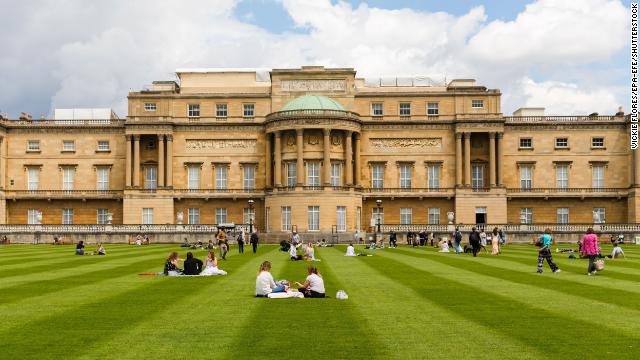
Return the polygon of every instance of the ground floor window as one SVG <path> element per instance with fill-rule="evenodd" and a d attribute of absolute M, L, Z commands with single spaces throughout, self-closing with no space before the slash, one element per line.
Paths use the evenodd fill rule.
<path fill-rule="evenodd" d="M 291 229 L 291 207 L 289 206 L 283 206 L 285 207 L 281 207 L 281 230 L 284 231 L 290 231 Z"/>
<path fill-rule="evenodd" d="M 105 208 L 99 208 L 97 211 L 97 224 L 108 224 L 109 222 L 110 210 Z"/>
<path fill-rule="evenodd" d="M 412 222 L 412 209 L 410 208 L 401 208 L 400 211 L 400 223 L 403 224 L 411 224 Z"/>
<path fill-rule="evenodd" d="M 39 221 L 38 216 L 40 213 L 38 209 L 28 209 L 28 224 L 39 224 Z"/>
<path fill-rule="evenodd" d="M 557 223 L 560 224 L 568 224 L 569 222 L 569 209 L 567 208 L 557 208 Z"/>
<path fill-rule="evenodd" d="M 191 224 L 200 224 L 200 209 L 198 208 L 189 208 L 188 211 L 188 223 Z"/>
<path fill-rule="evenodd" d="M 308 209 L 308 230 L 311 231 L 319 231 L 319 221 L 320 215 L 319 211 L 319 206 L 309 206 Z"/>
<path fill-rule="evenodd" d="M 595 208 L 593 209 L 594 219 L 594 223 L 604 224 L 606 221 L 606 217 L 605 208 Z"/>
<path fill-rule="evenodd" d="M 246 224 L 253 224 L 255 227 L 255 209 L 253 208 L 243 208 L 243 223 Z"/>
<path fill-rule="evenodd" d="M 66 209 L 62 209 L 62 224 L 68 225 L 73 224 L 74 220 L 74 210 L 69 208 L 64 208 Z"/>
<path fill-rule="evenodd" d="M 521 208 L 520 211 L 520 223 L 523 224 L 532 224 L 532 209 L 530 208 Z"/>
<path fill-rule="evenodd" d="M 222 224 L 227 223 L 227 209 L 225 208 L 216 208 L 216 224 Z"/>
<path fill-rule="evenodd" d="M 337 231 L 343 232 L 346 231 L 346 207 L 344 206 L 338 206 L 337 208 L 336 221 Z"/>
<path fill-rule="evenodd" d="M 153 224 L 154 222 L 154 209 L 152 208 L 143 208 L 142 211 L 142 224 Z"/>
<path fill-rule="evenodd" d="M 428 223 L 431 224 L 439 224 L 440 222 L 440 208 L 429 208 L 428 211 Z"/>

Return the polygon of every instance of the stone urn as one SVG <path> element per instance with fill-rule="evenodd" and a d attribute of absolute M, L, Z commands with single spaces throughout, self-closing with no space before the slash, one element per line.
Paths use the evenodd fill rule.
<path fill-rule="evenodd" d="M 454 212 L 448 212 L 447 214 L 448 224 L 453 224 L 454 218 L 454 214 L 455 216 Z"/>
<path fill-rule="evenodd" d="M 177 223 L 180 225 L 184 224 L 183 223 L 183 219 L 184 217 L 183 212 L 178 212 L 176 216 L 177 220 Z"/>
<path fill-rule="evenodd" d="M 113 218 L 111 214 L 110 213 L 107 217 L 107 224 L 109 225 L 113 224 L 112 223 Z"/>

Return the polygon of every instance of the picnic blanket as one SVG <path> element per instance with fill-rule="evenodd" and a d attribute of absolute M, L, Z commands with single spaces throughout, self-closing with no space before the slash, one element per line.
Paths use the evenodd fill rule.
<path fill-rule="evenodd" d="M 296 291 L 288 291 L 290 292 L 286 292 L 272 293 L 268 294 L 268 298 L 274 299 L 293 298 L 304 298 L 304 297 L 303 293 Z"/>

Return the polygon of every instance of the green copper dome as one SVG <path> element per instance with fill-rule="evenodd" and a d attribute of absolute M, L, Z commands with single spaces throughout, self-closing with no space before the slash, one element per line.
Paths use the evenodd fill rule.
<path fill-rule="evenodd" d="M 296 98 L 287 103 L 280 111 L 303 110 L 333 110 L 346 111 L 344 107 L 341 104 L 334 100 L 325 96 L 315 95 L 305 95 Z"/>

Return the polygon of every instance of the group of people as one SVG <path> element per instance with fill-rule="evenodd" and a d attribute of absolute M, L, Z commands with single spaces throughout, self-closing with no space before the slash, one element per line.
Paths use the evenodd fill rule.
<path fill-rule="evenodd" d="M 452 234 L 452 243 L 450 244 L 443 240 L 439 241 L 440 252 L 449 252 L 449 246 L 453 247 L 456 253 L 472 253 L 474 257 L 483 249 L 488 252 L 486 248 L 490 240 L 492 248 L 491 254 L 495 256 L 499 255 L 501 251 L 500 246 L 505 242 L 504 232 L 496 227 L 495 227 L 488 235 L 483 227 L 478 231 L 474 226 L 468 236 L 469 244 L 462 248 L 463 235 L 458 226 L 455 230 Z"/>
<path fill-rule="evenodd" d="M 144 245 L 148 245 L 150 244 L 150 240 L 148 235 L 146 233 L 144 236 L 140 234 L 138 234 L 132 244 L 138 246 Z"/>
<path fill-rule="evenodd" d="M 218 263 L 214 251 L 208 251 L 207 256 L 204 262 L 199 259 L 194 257 L 192 252 L 188 252 L 184 260 L 179 257 L 177 252 L 172 252 L 166 260 L 164 267 L 163 274 L 167 276 L 192 275 L 208 276 L 215 275 L 226 275 L 227 272 L 218 268 Z M 182 269 L 178 263 L 183 262 L 183 267 Z"/>
<path fill-rule="evenodd" d="M 85 252 L 85 248 L 84 241 L 79 241 L 77 245 L 76 244 L 75 253 L 77 255 L 106 255 L 106 251 L 102 243 L 98 243 L 97 245 L 97 249 L 93 252 L 89 253 Z"/>
<path fill-rule="evenodd" d="M 271 273 L 272 264 L 268 261 L 264 261 L 260 266 L 256 280 L 256 284 L 255 297 L 269 297 L 270 294 L 288 292 L 290 285 L 285 281 L 275 281 Z M 323 279 L 316 266 L 312 265 L 307 267 L 307 276 L 303 283 L 295 282 L 298 292 L 302 293 L 305 298 L 322 298 L 326 297 L 325 292 L 325 288 Z"/>

